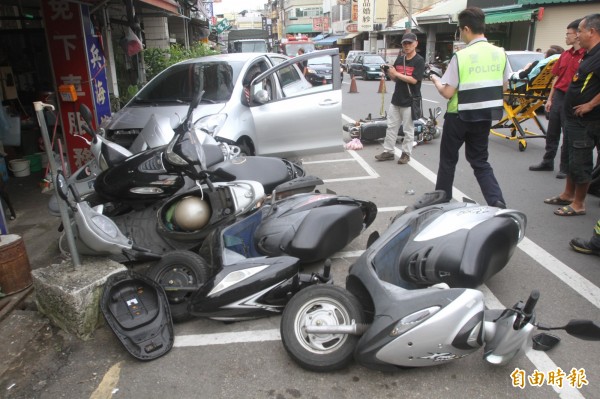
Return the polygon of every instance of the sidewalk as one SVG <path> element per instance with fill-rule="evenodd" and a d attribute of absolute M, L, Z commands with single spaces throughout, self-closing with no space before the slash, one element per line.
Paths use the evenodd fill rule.
<path fill-rule="evenodd" d="M 10 398 L 35 397 L 44 387 L 49 378 L 58 370 L 68 357 L 68 348 L 76 339 L 50 325 L 50 321 L 36 310 L 34 288 L 31 286 L 19 292 L 0 299 L 0 375 L 0 397 Z M 47 212 L 47 204 L 53 191 L 43 194 L 40 185 L 44 172 L 37 172 L 25 177 L 10 177 L 8 184 L 8 191 L 17 215 L 16 220 L 7 220 L 9 233 L 21 236 L 24 242 L 31 269 L 43 268 L 53 263 L 59 263 L 64 259 L 58 248 L 58 244 L 60 220 Z"/>

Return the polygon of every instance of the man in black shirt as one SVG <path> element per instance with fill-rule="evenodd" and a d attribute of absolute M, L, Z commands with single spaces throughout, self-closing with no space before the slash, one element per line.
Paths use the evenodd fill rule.
<path fill-rule="evenodd" d="M 558 216 L 571 216 L 582 215 L 586 213 L 585 202 L 587 191 L 591 181 L 591 175 L 593 168 L 593 149 L 600 144 L 600 14 L 590 14 L 582 19 L 579 25 L 578 34 L 580 45 L 586 52 L 567 90 L 564 101 L 565 127 L 568 149 L 568 174 L 564 191 L 557 197 L 547 199 L 545 203 L 556 204 L 559 200 L 566 204 L 571 203 L 553 211 Z"/>
<path fill-rule="evenodd" d="M 396 82 L 395 88 L 387 115 L 387 130 L 383 146 L 385 151 L 375 157 L 379 161 L 394 160 L 394 152 L 399 129 L 402 124 L 404 134 L 404 139 L 401 146 L 402 154 L 397 164 L 407 164 L 410 160 L 414 138 L 414 123 L 411 113 L 412 97 L 421 98 L 421 87 L 425 66 L 424 59 L 415 52 L 418 44 L 416 34 L 408 32 L 403 35 L 402 40 L 403 55 L 398 56 L 393 66 L 385 66 L 384 71 L 390 79 Z"/>

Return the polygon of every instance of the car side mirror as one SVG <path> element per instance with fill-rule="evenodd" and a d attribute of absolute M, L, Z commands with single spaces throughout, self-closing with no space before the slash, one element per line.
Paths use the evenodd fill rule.
<path fill-rule="evenodd" d="M 265 104 L 269 102 L 271 100 L 269 94 L 266 90 L 259 90 L 253 95 L 253 100 L 261 104 Z"/>

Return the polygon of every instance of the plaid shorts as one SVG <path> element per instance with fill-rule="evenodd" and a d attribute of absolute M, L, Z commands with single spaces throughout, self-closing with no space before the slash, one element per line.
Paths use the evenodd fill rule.
<path fill-rule="evenodd" d="M 564 129 L 565 134 L 564 136 L 567 140 L 569 161 L 568 166 L 568 172 L 574 183 L 579 184 L 589 183 L 591 180 L 591 176 L 594 166 L 593 160 L 594 154 L 594 148 L 600 145 L 600 121 L 583 121 L 579 119 L 566 118 Z"/>

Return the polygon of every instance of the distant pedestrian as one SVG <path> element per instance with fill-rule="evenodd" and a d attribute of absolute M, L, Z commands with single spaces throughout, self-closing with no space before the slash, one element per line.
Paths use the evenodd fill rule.
<path fill-rule="evenodd" d="M 414 139 L 414 124 L 411 106 L 414 98 L 421 99 L 421 82 L 424 76 L 425 64 L 424 59 L 416 51 L 418 44 L 416 34 L 408 32 L 402 36 L 402 47 L 403 53 L 398 56 L 393 65 L 384 65 L 384 71 L 390 79 L 396 82 L 390 105 L 388 109 L 386 137 L 383 144 L 384 152 L 374 157 L 379 161 L 395 160 L 394 152 L 400 126 L 403 128 L 404 136 L 401 146 L 402 153 L 397 164 L 406 164 L 410 161 Z"/>
<path fill-rule="evenodd" d="M 580 46 L 577 36 L 577 31 L 581 19 L 577 19 L 569 24 L 566 29 L 565 43 L 573 47 L 561 54 L 559 58 L 553 66 L 552 73 L 555 77 L 551 90 L 545 105 L 545 111 L 548 118 L 548 123 L 545 140 L 546 142 L 544 155 L 542 161 L 538 164 L 529 166 L 529 170 L 534 171 L 554 171 L 554 159 L 559 148 L 561 133 L 564 129 L 565 114 L 564 111 L 564 100 L 565 94 L 570 83 L 577 70 L 579 63 L 585 52 Z M 558 178 L 566 178 L 568 162 L 568 152 L 565 138 L 563 136 L 563 144 L 561 148 L 559 166 L 559 171 L 556 176 Z"/>
<path fill-rule="evenodd" d="M 582 19 L 579 25 L 578 34 L 580 46 L 586 51 L 572 80 L 567 90 L 564 101 L 565 123 L 564 128 L 568 151 L 568 170 L 565 187 L 562 193 L 557 196 L 545 200 L 544 203 L 565 205 L 553 212 L 557 216 L 574 216 L 586 214 L 585 200 L 590 183 L 594 166 L 593 162 L 594 148 L 600 144 L 600 14 L 590 14 Z"/>
<path fill-rule="evenodd" d="M 485 199 L 488 205 L 505 208 L 506 204 L 501 190 L 488 161 L 488 141 L 492 121 L 500 119 L 503 111 L 503 88 L 509 77 L 506 68 L 506 56 L 504 50 L 489 43 L 484 35 L 485 27 L 485 15 L 481 9 L 476 7 L 468 7 L 458 15 L 460 38 L 468 45 L 454 54 L 442 78 L 432 75 L 431 80 L 440 94 L 450 100 L 447 107 L 440 146 L 440 159 L 435 190 L 444 190 L 448 201 L 452 200 L 452 190 L 456 167 L 459 157 L 459 150 L 465 143 L 465 155 L 473 170 Z"/>

